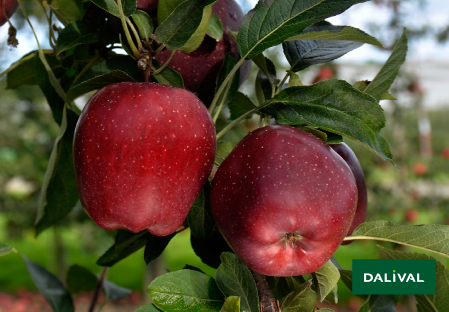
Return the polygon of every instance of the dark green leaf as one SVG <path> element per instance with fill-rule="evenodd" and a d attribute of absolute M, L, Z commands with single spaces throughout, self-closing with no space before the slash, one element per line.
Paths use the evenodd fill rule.
<path fill-rule="evenodd" d="M 161 24 L 175 9 L 178 5 L 184 1 L 185 0 L 158 0 L 158 6 L 157 15 L 159 24 Z"/>
<path fill-rule="evenodd" d="M 388 144 L 380 134 L 380 130 L 385 126 L 385 117 L 382 108 L 374 98 L 353 88 L 348 82 L 332 79 L 306 86 L 291 87 L 281 91 L 272 99 L 265 103 L 261 112 L 273 116 L 279 124 L 294 125 L 306 125 L 315 127 L 347 137 L 360 142 L 373 151 L 377 153 L 384 159 L 391 160 L 392 156 Z"/>
<path fill-rule="evenodd" d="M 336 312 L 334 310 L 327 308 L 323 308 L 325 309 L 320 309 L 316 311 L 318 312 Z"/>
<path fill-rule="evenodd" d="M 353 84 L 354 88 L 363 92 L 371 82 L 372 81 L 365 80 L 363 81 L 359 81 Z M 380 100 L 398 100 L 388 92 L 386 92 L 381 98 Z"/>
<path fill-rule="evenodd" d="M 418 304 L 418 312 L 426 312 L 430 311 L 435 312 L 448 311 L 449 307 L 449 270 L 445 268 L 445 266 L 438 261 L 436 261 L 436 295 L 414 295 Z M 424 254 L 408 252 L 394 251 L 378 246 L 387 259 L 435 259 Z"/>
<path fill-rule="evenodd" d="M 318 298 L 317 293 L 310 288 L 312 284 L 312 280 L 309 280 L 300 287 L 296 289 L 286 296 L 282 300 L 280 304 L 282 312 L 313 312 L 317 302 Z"/>
<path fill-rule="evenodd" d="M 78 201 L 78 193 L 73 162 L 73 157 L 72 148 L 74 132 L 78 118 L 78 116 L 71 110 L 64 108 L 60 130 L 54 144 L 45 175 L 41 190 L 36 221 L 36 235 L 37 235 L 63 218 L 69 213 Z"/>
<path fill-rule="evenodd" d="M 390 56 L 387 61 L 379 72 L 373 80 L 363 91 L 364 92 L 371 95 L 378 100 L 382 98 L 385 93 L 387 93 L 395 79 L 398 74 L 400 66 L 405 62 L 408 46 L 408 41 L 404 30 L 403 34 L 396 44 Z"/>
<path fill-rule="evenodd" d="M 68 291 L 72 294 L 78 294 L 84 292 L 89 292 L 95 290 L 98 279 L 96 275 L 86 268 L 78 265 L 72 265 L 68 270 L 66 279 L 66 283 Z"/>
<path fill-rule="evenodd" d="M 6 89 L 14 89 L 20 86 L 25 85 L 32 85 L 37 84 L 36 79 L 36 63 L 35 59 L 40 57 L 37 56 L 37 52 L 32 52 L 21 59 L 12 65 L 13 69 L 8 72 L 7 77 L 7 84 Z M 64 69 L 59 61 L 56 57 L 52 56 L 46 54 L 46 59 L 54 73 L 56 77 L 61 77 L 64 73 Z"/>
<path fill-rule="evenodd" d="M 192 266 L 188 264 L 186 264 L 183 268 L 183 270 L 192 270 L 197 271 L 203 273 L 205 273 L 202 270 L 196 267 Z"/>
<path fill-rule="evenodd" d="M 228 54 L 225 57 L 223 64 L 217 77 L 216 90 L 218 90 L 222 84 L 225 79 L 236 64 L 238 62 L 233 57 Z M 234 76 L 229 87 L 229 91 L 227 94 L 226 101 L 225 99 L 224 105 L 225 105 L 230 102 L 236 93 L 239 87 L 240 75 L 240 69 L 238 69 L 234 75 Z"/>
<path fill-rule="evenodd" d="M 115 244 L 108 249 L 97 261 L 97 265 L 110 267 L 111 266 L 135 252 L 145 246 L 147 241 L 147 235 L 151 233 L 145 231 L 135 234 L 122 230 L 118 230 L 116 235 Z"/>
<path fill-rule="evenodd" d="M 112 0 L 91 0 L 94 4 L 98 6 L 104 10 L 117 17 L 120 17 L 118 6 L 116 1 Z M 137 6 L 137 1 L 135 0 L 122 0 L 121 2 L 122 4 L 123 12 L 125 16 L 130 16 L 136 10 Z"/>
<path fill-rule="evenodd" d="M 218 268 L 221 262 L 220 256 L 224 251 L 232 252 L 231 248 L 228 245 L 222 236 L 217 227 L 215 227 L 210 238 L 206 240 L 202 240 L 195 237 L 196 236 L 191 235 L 191 244 L 193 249 L 195 253 L 202 261 L 204 263 L 214 268 Z"/>
<path fill-rule="evenodd" d="M 224 305 L 223 308 L 226 312 L 239 312 L 241 311 L 240 306 L 240 297 L 234 296 L 229 296 L 231 297 L 227 297 Z"/>
<path fill-rule="evenodd" d="M 280 82 L 276 75 L 276 70 L 274 65 L 272 61 L 267 58 L 263 57 L 266 60 L 262 62 L 259 61 L 255 64 L 262 64 L 256 78 L 256 88 L 258 92 L 256 94 L 260 103 L 263 103 L 268 100 L 272 98 L 272 94 L 274 94 L 273 88 L 279 84 Z"/>
<path fill-rule="evenodd" d="M 40 88 L 47 100 L 52 112 L 53 118 L 58 125 L 61 125 L 62 120 L 63 116 L 63 112 L 65 105 L 64 100 L 58 94 L 51 83 L 45 67 L 39 57 L 35 57 L 35 63 L 36 83 Z"/>
<path fill-rule="evenodd" d="M 421 249 L 439 254 L 449 259 L 449 244 L 446 243 L 449 241 L 449 226 L 441 225 L 397 225 L 387 221 L 379 220 L 381 221 L 375 221 L 363 223 L 358 226 L 347 240 L 358 239 L 368 239 L 386 241 L 404 245 Z"/>
<path fill-rule="evenodd" d="M 154 30 L 153 21 L 150 17 L 146 12 L 140 10 L 136 10 L 132 16 L 132 18 L 136 25 L 139 31 L 139 35 L 143 38 L 145 39 L 149 39 L 152 34 Z"/>
<path fill-rule="evenodd" d="M 336 266 L 330 261 L 329 261 L 318 270 L 312 273 L 312 275 L 318 296 L 319 301 L 322 302 L 331 291 L 336 287 L 337 283 L 340 278 L 340 273 Z"/>
<path fill-rule="evenodd" d="M 330 132 L 327 131 L 322 129 L 318 129 L 322 132 L 325 133 L 327 137 L 326 142 L 328 144 L 338 144 L 342 142 L 343 142 L 343 137 L 340 135 Z"/>
<path fill-rule="evenodd" d="M 131 47 L 130 49 L 129 45 L 126 40 L 124 42 L 122 39 L 122 34 L 119 34 L 119 39 L 121 46 L 123 49 L 127 54 L 130 57 L 134 60 L 137 60 L 136 57 L 131 50 Z"/>
<path fill-rule="evenodd" d="M 219 288 L 226 297 L 233 296 L 240 297 L 240 307 L 243 312 L 254 312 L 259 311 L 259 299 L 255 281 L 250 271 L 236 255 L 225 251 L 220 257 L 222 261 L 216 272 L 216 282 Z"/>
<path fill-rule="evenodd" d="M 83 14 L 77 4 L 75 0 L 49 0 L 48 3 L 51 9 L 58 19 L 65 25 L 67 25 L 74 21 L 81 20 Z"/>
<path fill-rule="evenodd" d="M 1 256 L 5 255 L 9 253 L 13 250 L 12 247 L 9 246 L 5 244 L 0 242 L 0 256 Z"/>
<path fill-rule="evenodd" d="M 223 34 L 223 30 L 221 22 L 219 18 L 214 14 L 212 14 L 208 24 L 207 26 L 207 30 L 206 34 L 218 41 L 222 40 Z"/>
<path fill-rule="evenodd" d="M 118 56 L 107 60 L 104 60 L 96 64 L 89 69 L 76 80 L 71 88 L 68 92 L 66 98 L 68 102 L 72 101 L 79 96 L 91 91 L 98 89 L 110 84 L 126 81 L 143 82 L 142 72 L 137 67 L 137 62 L 128 56 Z"/>
<path fill-rule="evenodd" d="M 345 285 L 346 286 L 352 291 L 352 271 L 348 270 L 339 270 L 340 274 L 340 278 Z M 362 296 L 362 297 L 367 298 L 366 296 Z"/>
<path fill-rule="evenodd" d="M 163 311 L 157 308 L 157 307 L 152 304 L 148 304 L 140 307 L 136 310 L 133 312 L 161 312 Z"/>
<path fill-rule="evenodd" d="M 155 279 L 148 287 L 148 293 L 154 304 L 159 308 L 167 312 L 184 311 L 205 312 L 220 311 L 223 305 L 224 301 L 223 295 L 218 288 L 213 278 L 203 273 L 190 270 L 181 270 L 175 272 L 167 273 Z"/>
<path fill-rule="evenodd" d="M 62 283 L 52 274 L 43 267 L 28 259 L 24 256 L 22 256 L 26 264 L 28 272 L 29 272 L 34 282 L 38 289 L 45 298 L 48 303 L 54 312 L 73 312 L 75 311 L 70 293 L 66 290 Z"/>
<path fill-rule="evenodd" d="M 58 37 L 55 49 L 56 55 L 60 55 L 61 53 L 78 45 L 83 44 L 88 44 L 98 42 L 100 38 L 100 33 L 96 32 L 93 32 L 87 24 L 81 21 L 77 21 L 71 23 L 61 30 Z"/>
<path fill-rule="evenodd" d="M 268 0 L 261 0 L 253 9 L 246 14 L 240 26 L 238 37 L 238 42 L 240 54 L 244 59 L 250 59 L 262 52 L 266 49 L 281 43 L 290 38 L 301 33 L 309 25 L 331 16 L 339 14 L 355 4 L 368 1 L 366 0 L 352 0 L 344 1 L 326 0 L 294 1 L 280 0 L 276 1 Z"/>
<path fill-rule="evenodd" d="M 215 226 L 215 222 L 212 215 L 211 208 L 210 200 L 211 186 L 209 182 L 207 181 L 200 193 L 196 199 L 187 217 L 188 222 L 191 230 L 191 235 L 192 235 L 201 240 L 208 240 L 212 235 L 213 230 Z"/>
<path fill-rule="evenodd" d="M 115 284 L 107 280 L 104 280 L 103 285 L 103 287 L 106 297 L 115 300 L 119 300 L 124 298 L 131 294 L 132 290 L 118 286 Z"/>
<path fill-rule="evenodd" d="M 396 308 L 397 304 L 396 297 L 392 295 L 369 295 L 367 300 L 362 306 L 359 310 L 359 312 L 397 312 Z"/>
<path fill-rule="evenodd" d="M 149 233 L 145 235 L 147 239 L 145 247 L 144 258 L 146 265 L 150 263 L 160 256 L 163 252 L 172 238 L 176 235 L 175 233 L 165 236 L 157 236 L 150 233 Z"/>
<path fill-rule="evenodd" d="M 295 128 L 297 128 L 312 134 L 323 140 L 325 142 L 327 142 L 327 134 L 324 132 L 313 127 L 303 126 L 295 126 Z"/>
<path fill-rule="evenodd" d="M 228 107 L 230 111 L 230 120 L 234 120 L 238 118 L 248 112 L 256 108 L 256 106 L 250 98 L 244 94 L 240 92 L 237 92 L 232 99 L 228 104 Z"/>
<path fill-rule="evenodd" d="M 276 299 L 280 300 L 286 296 L 294 290 L 299 288 L 307 281 L 301 276 L 279 277 L 275 277 L 267 276 L 266 278 L 273 293 Z"/>
<path fill-rule="evenodd" d="M 201 43 L 207 30 L 207 25 L 209 21 L 212 10 L 211 6 L 217 1 L 215 0 L 186 0 L 177 6 L 173 12 L 164 20 L 156 30 L 155 35 L 159 41 L 165 43 L 169 50 L 180 50 L 186 53 L 193 52 Z"/>
<path fill-rule="evenodd" d="M 215 163 L 218 167 L 230 153 L 236 145 L 238 143 L 232 142 L 219 142 L 217 146 L 216 154 L 215 159 Z"/>
<path fill-rule="evenodd" d="M 363 42 L 349 41 L 328 41 L 323 39 L 321 40 L 304 40 L 286 41 L 282 44 L 284 52 L 293 72 L 298 72 L 312 65 L 326 63 L 336 59 L 353 50 L 363 45 Z M 312 34 L 318 34 L 324 32 L 336 35 L 335 33 L 339 34 L 349 27 L 341 26 L 334 26 L 326 22 L 326 24 L 320 23 L 313 24 L 305 29 L 302 36 L 306 36 Z M 374 37 L 364 34 L 370 38 Z M 364 33 L 360 31 L 361 34 Z"/>
<path fill-rule="evenodd" d="M 171 68 L 167 66 L 158 74 L 153 76 L 159 83 L 167 85 L 184 89 L 184 84 L 182 76 L 177 72 Z M 154 59 L 153 60 L 153 66 L 157 69 L 161 68 L 160 67 L 159 63 Z"/>

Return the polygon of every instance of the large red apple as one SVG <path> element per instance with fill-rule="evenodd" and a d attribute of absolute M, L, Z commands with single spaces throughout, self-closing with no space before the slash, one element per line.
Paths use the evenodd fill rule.
<path fill-rule="evenodd" d="M 102 228 L 107 230 L 122 229 L 137 233 L 145 229 L 156 235 L 163 236 L 173 233 L 183 224 L 189 210 L 207 179 L 213 165 L 216 145 L 215 130 L 212 120 L 206 108 L 196 96 L 186 90 L 154 83 L 138 83 L 124 82 L 106 86 L 99 91 L 89 100 L 80 117 L 75 131 L 74 146 L 74 161 L 79 194 L 82 205 L 91 218 Z"/>
<path fill-rule="evenodd" d="M 366 183 L 364 175 L 363 170 L 356 156 L 352 150 L 347 144 L 343 143 L 329 145 L 330 147 L 342 157 L 346 162 L 350 168 L 354 176 L 357 185 L 358 195 L 358 201 L 355 215 L 351 226 L 347 234 L 349 236 L 353 233 L 354 229 L 366 220 L 367 206 L 367 190 Z M 342 245 L 346 245 L 352 243 L 353 241 L 342 242 Z"/>
<path fill-rule="evenodd" d="M 1 26 L 6 23 L 7 20 L 4 15 L 3 10 L 3 6 L 4 4 L 5 12 L 6 14 L 9 19 L 16 10 L 18 6 L 18 1 L 16 0 L 0 0 L 0 26 Z"/>
<path fill-rule="evenodd" d="M 209 36 L 205 36 L 204 40 L 197 50 L 189 54 L 184 53 L 180 51 L 176 51 L 174 56 L 170 62 L 169 66 L 180 73 L 183 78 L 186 89 L 197 94 L 204 104 L 209 106 L 213 99 L 216 87 L 216 80 L 226 55 L 229 54 L 236 59 L 239 59 L 238 47 L 236 42 L 232 38 L 227 30 L 227 26 L 233 31 L 238 31 L 244 14 L 239 5 L 233 0 L 218 0 L 212 7 L 213 12 L 221 21 L 223 28 L 223 40 L 217 41 Z M 240 82 L 242 83 L 248 77 L 251 67 L 251 61 L 247 61 L 240 67 Z M 164 50 L 156 56 L 156 60 L 162 64 L 167 61 L 172 52 L 168 50 Z"/>
<path fill-rule="evenodd" d="M 276 276 L 294 276 L 314 272 L 328 261 L 349 231 L 357 207 L 357 185 L 351 170 L 342 158 L 320 139 L 309 133 L 289 126 L 277 125 L 257 129 L 246 136 L 235 148 L 220 166 L 214 178 L 211 197 L 212 212 L 218 227 L 230 246 L 242 261 L 251 269 L 265 275 Z"/>

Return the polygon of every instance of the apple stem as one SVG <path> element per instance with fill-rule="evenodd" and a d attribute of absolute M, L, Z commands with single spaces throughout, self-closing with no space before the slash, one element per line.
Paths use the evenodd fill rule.
<path fill-rule="evenodd" d="M 290 75 L 290 73 L 288 70 L 287 72 L 280 84 L 279 84 L 275 94 L 278 94 L 285 82 Z"/>
<path fill-rule="evenodd" d="M 109 268 L 108 267 L 104 267 L 101 274 L 100 278 L 98 279 L 97 283 L 92 299 L 88 312 L 93 312 L 98 299 L 102 289 L 104 280 L 108 271 Z"/>
<path fill-rule="evenodd" d="M 128 43 L 134 55 L 137 59 L 140 59 L 140 54 L 135 45 L 132 39 L 127 26 L 126 22 L 126 18 L 124 14 L 122 5 L 121 0 L 117 0 L 118 9 L 120 14 L 120 19 L 122 23 L 122 26 L 124 30 Z"/>
<path fill-rule="evenodd" d="M 230 88 L 232 84 L 233 77 L 232 77 L 226 88 L 224 93 L 223 94 L 221 98 L 220 103 L 214 116 L 213 119 L 214 124 L 215 124 L 223 107 L 224 104 L 229 93 Z"/>
<path fill-rule="evenodd" d="M 137 31 L 134 26 L 131 22 L 128 17 L 125 17 L 126 21 L 134 35 L 138 45 L 138 50 L 141 51 L 143 50 L 143 47 L 141 42 L 140 37 Z"/>
<path fill-rule="evenodd" d="M 250 270 L 254 278 L 259 295 L 260 309 L 261 312 L 281 312 L 278 301 L 275 298 L 266 280 L 265 276 L 257 272 Z"/>
<path fill-rule="evenodd" d="M 176 51 L 175 49 L 171 54 L 167 61 L 158 69 L 153 71 L 153 75 L 156 75 L 163 71 L 165 68 L 169 63 L 173 57 Z"/>

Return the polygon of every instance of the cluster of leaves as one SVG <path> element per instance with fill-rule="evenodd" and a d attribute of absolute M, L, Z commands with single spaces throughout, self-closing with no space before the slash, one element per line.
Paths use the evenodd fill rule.
<path fill-rule="evenodd" d="M 231 112 L 230 123 L 216 135 L 218 139 L 238 122 L 254 114 L 259 114 L 264 125 L 274 118 L 276 123 L 299 127 L 316 135 L 330 144 L 341 142 L 343 137 L 358 141 L 384 159 L 392 161 L 392 154 L 380 131 L 385 126 L 385 117 L 378 101 L 391 97 L 388 91 L 405 59 L 407 44 L 405 33 L 399 39 L 389 59 L 372 81 L 357 82 L 354 86 L 342 80 L 326 80 L 310 86 L 303 86 L 297 73 L 311 65 L 331 61 L 365 43 L 382 46 L 376 39 L 357 29 L 346 26 L 335 26 L 323 20 L 367 0 L 275 1 L 261 1 L 244 18 L 238 33 L 231 33 L 238 44 L 240 59 L 226 58 L 218 77 L 216 94 L 209 110 L 215 121 L 225 105 Z M 67 215 L 78 200 L 72 154 L 73 135 L 79 112 L 73 102 L 77 97 L 112 83 L 127 81 L 144 81 L 141 69 L 155 68 L 149 80 L 183 88 L 183 78 L 174 70 L 142 57 L 140 46 L 150 48 L 157 42 L 174 51 L 193 52 L 207 34 L 219 40 L 223 30 L 220 23 L 211 13 L 212 0 L 159 1 L 158 18 L 160 24 L 155 30 L 151 19 L 145 12 L 136 10 L 136 0 L 94 0 L 82 3 L 78 0 L 66 0 L 64 6 L 57 6 L 58 1 L 52 1 L 51 10 L 65 26 L 60 32 L 52 51 L 32 51 L 6 70 L 8 88 L 34 84 L 39 86 L 47 99 L 55 120 L 60 126 L 42 189 L 36 226 L 37 234 L 50 227 Z M 168 273 L 154 280 L 147 290 L 154 304 L 141 307 L 137 311 L 219 311 L 223 308 L 227 311 L 260 311 L 257 288 L 252 273 L 232 252 L 215 225 L 210 209 L 210 184 L 206 183 L 187 218 L 191 231 L 192 247 L 203 262 L 217 269 L 215 279 L 190 266 L 180 271 Z M 351 288 L 351 272 L 343 270 L 335 263 L 329 262 L 319 270 L 307 276 L 268 278 L 268 282 L 283 311 L 311 311 L 332 292 L 337 302 L 337 281 L 341 279 Z M 418 227 L 396 226 L 384 221 L 363 223 L 348 239 L 378 239 L 423 249 L 449 257 L 449 251 L 444 243 L 449 234 L 445 226 L 424 226 Z M 82 267 L 74 266 L 69 270 L 68 291 L 48 271 L 25 259 L 32 277 L 55 311 L 73 311 L 69 291 L 92 290 L 99 279 Z M 175 233 L 164 238 L 145 232 L 134 234 L 118 230 L 115 242 L 96 263 L 102 266 L 111 266 L 145 246 L 144 260 L 148 263 L 159 257 Z M 449 289 L 447 269 L 439 265 L 437 280 L 437 296 L 417 296 L 419 310 L 424 311 L 441 311 L 446 309 Z M 255 84 L 258 103 L 254 102 L 238 90 L 239 67 L 246 60 L 252 60 L 259 68 Z M 266 49 L 282 43 L 286 58 L 291 66 L 282 80 L 278 80 L 275 65 L 262 54 Z M 399 298 L 391 296 L 367 296 L 360 311 L 394 311 Z M 220 142 L 215 162 L 218 167 L 232 149 L 232 142 Z M 122 25 L 132 24 L 131 18 L 137 28 L 138 37 L 134 42 L 125 26 L 126 43 L 121 37 Z M 382 250 L 387 258 L 418 258 L 427 256 Z M 125 49 L 129 55 L 117 55 L 112 50 L 118 47 Z M 1 244 L 0 255 L 10 252 L 12 248 Z M 144 62 L 140 69 L 136 66 L 137 60 Z"/>

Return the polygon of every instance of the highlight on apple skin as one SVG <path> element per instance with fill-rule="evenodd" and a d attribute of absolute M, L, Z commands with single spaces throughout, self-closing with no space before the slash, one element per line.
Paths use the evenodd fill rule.
<path fill-rule="evenodd" d="M 314 272 L 327 262 L 339 246 L 349 230 L 355 214 L 357 203 L 357 186 L 354 176 L 344 160 L 320 139 L 309 133 L 289 126 L 275 125 L 257 129 L 246 136 L 234 149 L 220 166 L 214 178 L 211 197 L 212 212 L 217 226 L 230 246 L 241 260 L 251 269 L 265 275 L 274 276 L 295 276 Z"/>
<path fill-rule="evenodd" d="M 216 146 L 215 129 L 211 117 L 203 103 L 193 94 L 186 90 L 155 83 L 143 83 L 123 82 L 109 85 L 101 89 L 89 100 L 80 117 L 75 132 L 73 151 L 76 177 L 81 203 L 87 213 L 100 227 L 106 230 L 121 229 L 133 232 L 138 232 L 146 229 L 153 234 L 160 236 L 168 235 L 176 231 L 184 222 L 189 210 L 207 179 L 213 166 Z"/>

